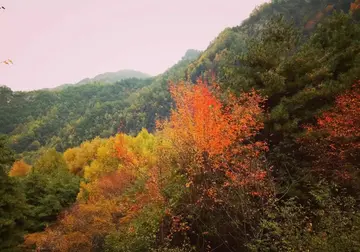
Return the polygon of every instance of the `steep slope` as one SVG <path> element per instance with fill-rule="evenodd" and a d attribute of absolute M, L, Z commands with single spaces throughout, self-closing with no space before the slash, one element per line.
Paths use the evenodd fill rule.
<path fill-rule="evenodd" d="M 274 136 L 272 141 L 278 142 L 286 135 L 301 131 L 301 125 L 305 123 L 311 123 L 316 115 L 333 104 L 335 97 L 350 87 L 359 77 L 360 70 L 359 65 L 359 27 L 356 14 L 358 5 L 349 0 L 333 0 L 315 1 L 293 0 L 291 1 L 272 1 L 261 6 L 246 20 L 240 26 L 224 30 L 210 45 L 197 61 L 193 62 L 187 70 L 193 82 L 199 77 L 208 78 L 211 74 L 215 73 L 222 87 L 238 93 L 254 88 L 268 98 L 266 108 L 270 114 L 266 134 Z"/>
<path fill-rule="evenodd" d="M 202 54 L 199 59 L 189 66 L 188 72 L 193 82 L 200 76 L 209 76 L 209 72 L 216 72 L 220 79 L 223 73 L 222 69 L 229 64 L 228 58 L 234 55 L 243 54 L 246 50 L 246 41 L 259 35 L 260 31 L 264 28 L 265 24 L 275 16 L 279 15 L 283 15 L 285 19 L 293 23 L 304 35 L 311 34 L 317 23 L 335 11 L 341 11 L 348 12 L 353 0 L 300 0 L 274 0 L 260 6 L 251 13 L 249 18 L 243 21 L 241 25 L 231 28 L 227 28 L 216 38 L 212 41 L 208 47 Z"/>

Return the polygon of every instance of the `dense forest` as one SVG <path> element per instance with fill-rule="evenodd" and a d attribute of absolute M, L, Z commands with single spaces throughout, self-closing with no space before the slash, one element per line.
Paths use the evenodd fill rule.
<path fill-rule="evenodd" d="M 226 29 L 202 52 L 190 49 L 178 63 L 159 76 L 100 81 L 65 86 L 52 90 L 15 92 L 4 86 L 0 88 L 0 234 L 0 251 L 54 251 L 58 252 L 93 251 L 121 252 L 262 251 L 360 251 L 360 0 L 274 0 L 259 7 L 240 26 Z"/>

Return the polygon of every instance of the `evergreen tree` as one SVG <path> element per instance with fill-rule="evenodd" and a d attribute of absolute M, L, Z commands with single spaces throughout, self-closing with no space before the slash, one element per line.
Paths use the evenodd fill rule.
<path fill-rule="evenodd" d="M 8 176 L 8 171 L 14 160 L 12 151 L 7 146 L 4 138 L 0 136 L 0 251 L 16 251 L 16 246 L 22 239 L 24 223 L 24 213 L 26 209 L 25 198 L 20 186 L 15 179 Z"/>
<path fill-rule="evenodd" d="M 75 200 L 79 190 L 79 178 L 70 173 L 62 154 L 55 151 L 55 149 L 51 149 L 42 155 L 35 164 L 33 172 L 26 177 L 23 181 L 27 202 L 29 206 L 28 225 L 28 230 L 32 232 L 35 231 L 40 231 L 57 218 L 57 215 L 65 208 L 70 206 Z"/>

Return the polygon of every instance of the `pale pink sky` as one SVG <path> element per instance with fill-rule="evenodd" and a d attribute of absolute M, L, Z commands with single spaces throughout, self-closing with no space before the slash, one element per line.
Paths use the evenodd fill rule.
<path fill-rule="evenodd" d="M 0 60 L 11 59 L 15 62 L 12 66 L 0 64 L 0 85 L 6 85 L 15 90 L 30 90 L 57 86 L 64 83 L 75 83 L 86 77 L 92 77 L 100 73 L 125 69 L 133 69 L 154 75 L 161 73 L 181 59 L 187 49 L 195 49 L 204 50 L 209 44 L 224 28 L 239 25 L 243 19 L 247 18 L 254 8 L 266 0 L 128 0 L 0 0 L 0 6 L 5 6 L 6 10 L 0 12 L 0 29 L 1 33 L 0 52 Z"/>

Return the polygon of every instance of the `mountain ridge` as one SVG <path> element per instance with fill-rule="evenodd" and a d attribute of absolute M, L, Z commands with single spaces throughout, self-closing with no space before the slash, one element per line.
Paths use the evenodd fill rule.
<path fill-rule="evenodd" d="M 89 84 L 93 83 L 97 83 L 108 84 L 112 83 L 126 79 L 134 78 L 141 79 L 151 78 L 152 77 L 150 74 L 144 73 L 143 72 L 131 69 L 123 69 L 118 71 L 112 72 L 107 72 L 96 75 L 92 78 L 88 77 L 81 80 L 77 82 L 72 84 L 70 83 L 63 84 L 50 89 L 51 90 L 57 90 L 71 86 L 76 86 Z"/>

